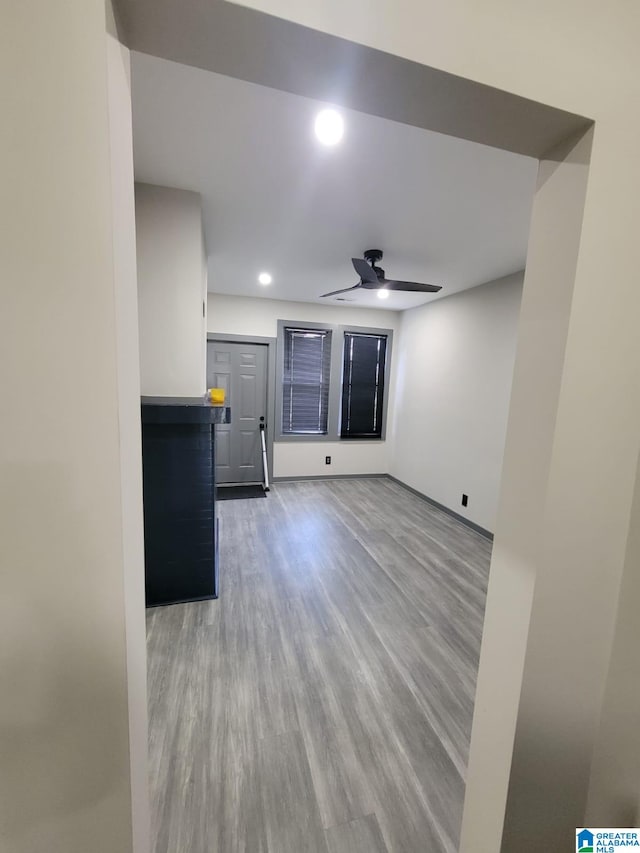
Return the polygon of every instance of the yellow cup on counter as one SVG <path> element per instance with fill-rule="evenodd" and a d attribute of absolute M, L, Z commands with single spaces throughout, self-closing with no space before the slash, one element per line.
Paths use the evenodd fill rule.
<path fill-rule="evenodd" d="M 225 401 L 225 390 L 221 388 L 211 388 L 207 390 L 210 402 L 215 405 L 223 405 Z"/>

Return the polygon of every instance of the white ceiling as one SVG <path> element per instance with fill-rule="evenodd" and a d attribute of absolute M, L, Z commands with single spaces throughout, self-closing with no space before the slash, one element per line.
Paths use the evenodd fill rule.
<path fill-rule="evenodd" d="M 537 165 L 537 160 L 346 109 L 344 142 L 334 148 L 323 148 L 313 136 L 314 117 L 323 104 L 303 97 L 135 52 L 132 57 L 135 180 L 197 191 L 202 195 L 211 292 L 335 304 L 334 299 L 319 300 L 320 294 L 358 282 L 350 260 L 368 248 L 382 248 L 387 277 L 443 285 L 437 297 L 393 292 L 386 301 L 364 290 L 345 295 L 353 305 L 402 310 L 523 269 Z M 256 279 L 263 269 L 273 274 L 273 283 L 265 288 Z"/>

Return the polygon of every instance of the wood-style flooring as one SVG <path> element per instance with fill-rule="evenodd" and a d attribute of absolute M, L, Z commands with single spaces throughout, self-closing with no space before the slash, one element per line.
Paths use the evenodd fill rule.
<path fill-rule="evenodd" d="M 491 543 L 386 478 L 278 483 L 265 500 L 228 501 L 220 504 L 221 552 L 220 600 L 158 608 L 148 611 L 148 661 L 150 716 L 150 769 L 155 853 L 453 853 L 457 850 Z"/>

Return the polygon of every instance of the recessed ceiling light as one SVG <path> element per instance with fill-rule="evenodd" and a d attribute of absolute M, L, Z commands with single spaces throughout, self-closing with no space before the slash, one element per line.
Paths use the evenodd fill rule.
<path fill-rule="evenodd" d="M 383 299 L 387 299 L 389 295 L 389 291 L 385 288 L 381 288 L 377 290 L 378 298 Z"/>
<path fill-rule="evenodd" d="M 266 272 L 261 272 L 258 277 L 258 280 L 261 285 L 268 285 L 272 283 L 272 275 Z"/>
<path fill-rule="evenodd" d="M 336 145 L 343 138 L 344 128 L 344 121 L 340 113 L 334 109 L 324 109 L 318 113 L 315 122 L 315 132 L 318 139 L 323 145 L 330 146 Z"/>

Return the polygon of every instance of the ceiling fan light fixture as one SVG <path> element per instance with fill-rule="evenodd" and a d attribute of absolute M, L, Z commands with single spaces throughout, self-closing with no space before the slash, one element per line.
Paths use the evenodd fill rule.
<path fill-rule="evenodd" d="M 316 117 L 314 128 L 316 136 L 320 143 L 326 146 L 333 146 L 340 142 L 344 133 L 344 121 L 342 116 L 336 109 L 322 109 Z"/>
<path fill-rule="evenodd" d="M 359 282 L 351 287 L 344 288 L 321 295 L 321 298 L 333 297 L 362 288 L 366 290 L 375 290 L 381 299 L 387 298 L 390 291 L 398 292 L 437 293 L 443 288 L 438 285 L 433 285 L 386 278 L 385 271 L 376 263 L 383 259 L 383 251 L 375 248 L 364 251 L 364 258 L 352 258 L 352 265 L 360 278 Z"/>

